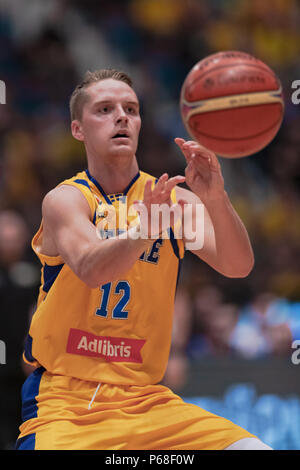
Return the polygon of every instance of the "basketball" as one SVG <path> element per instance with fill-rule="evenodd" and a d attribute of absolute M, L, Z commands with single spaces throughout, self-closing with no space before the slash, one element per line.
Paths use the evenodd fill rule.
<path fill-rule="evenodd" d="M 271 142 L 277 133 L 282 123 L 284 112 L 284 104 L 281 85 L 280 81 L 272 69 L 260 60 L 246 53 L 235 51 L 218 52 L 209 56 L 197 63 L 189 72 L 182 86 L 180 98 L 180 110 L 184 125 L 191 138 L 221 157 L 234 158 L 245 157 L 260 151 Z"/>

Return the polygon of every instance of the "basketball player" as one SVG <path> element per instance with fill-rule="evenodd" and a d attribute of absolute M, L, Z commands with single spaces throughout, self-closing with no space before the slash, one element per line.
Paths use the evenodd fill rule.
<path fill-rule="evenodd" d="M 22 387 L 23 419 L 17 444 L 18 449 L 136 450 L 159 449 L 167 450 L 200 449 L 268 449 L 259 439 L 229 421 L 185 402 L 160 383 L 166 369 L 171 340 L 172 317 L 179 264 L 184 255 L 185 239 L 175 237 L 172 224 L 168 227 L 161 226 L 153 236 L 151 213 L 154 205 L 168 204 L 183 208 L 185 204 L 205 204 L 204 245 L 195 254 L 225 276 L 244 277 L 253 267 L 253 255 L 246 230 L 232 207 L 224 190 L 223 180 L 216 156 L 193 141 L 176 140 L 187 161 L 185 177 L 162 175 L 158 180 L 139 170 L 136 155 L 141 123 L 138 100 L 129 77 L 124 73 L 113 70 L 102 70 L 88 74 L 73 93 L 70 102 L 73 137 L 85 144 L 88 169 L 63 182 L 45 196 L 42 208 L 42 223 L 32 242 L 32 247 L 43 265 L 37 311 L 33 316 L 24 354 L 25 360 L 37 367 Z M 112 207 L 118 214 L 124 205 L 129 208 L 137 200 L 148 212 L 148 226 L 142 216 L 139 225 L 131 226 L 129 212 L 127 225 L 118 227 L 105 238 L 100 236 L 96 229 L 107 217 Z M 186 180 L 190 191 L 177 186 Z M 162 238 L 163 231 L 168 231 L 169 238 Z M 136 233 L 143 233 L 144 237 L 136 237 Z"/>

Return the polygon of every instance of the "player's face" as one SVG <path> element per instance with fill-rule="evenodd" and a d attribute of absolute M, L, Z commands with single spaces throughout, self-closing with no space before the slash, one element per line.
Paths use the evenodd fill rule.
<path fill-rule="evenodd" d="M 110 157 L 115 155 L 122 156 L 131 156 L 135 155 L 138 143 L 138 138 L 141 125 L 141 121 L 139 111 L 139 103 L 136 95 L 133 89 L 125 83 L 114 79 L 105 79 L 89 86 L 87 90 L 88 96 L 88 101 L 83 105 L 82 118 L 79 124 L 82 134 L 86 147 L 89 152 L 95 155 L 104 155 Z"/>

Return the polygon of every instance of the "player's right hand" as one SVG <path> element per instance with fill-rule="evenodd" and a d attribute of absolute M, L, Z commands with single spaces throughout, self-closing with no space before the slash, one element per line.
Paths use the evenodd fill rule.
<path fill-rule="evenodd" d="M 187 202 L 181 199 L 175 204 L 172 203 L 171 194 L 176 185 L 184 182 L 186 177 L 179 175 L 169 178 L 168 174 L 164 173 L 153 187 L 153 180 L 149 179 L 145 184 L 143 201 L 134 201 L 134 209 L 138 212 L 140 220 L 140 230 L 142 237 L 147 238 L 156 239 L 160 237 L 163 232 L 171 226 L 173 226 L 182 213 L 184 204 Z M 163 217 L 159 215 L 160 211 L 165 213 L 169 212 L 169 217 Z"/>

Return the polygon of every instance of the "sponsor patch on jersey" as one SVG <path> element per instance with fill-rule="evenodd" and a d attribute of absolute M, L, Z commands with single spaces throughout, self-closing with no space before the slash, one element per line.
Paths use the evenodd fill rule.
<path fill-rule="evenodd" d="M 69 334 L 67 346 L 67 353 L 85 356 L 104 358 L 107 362 L 127 362 L 142 363 L 142 358 L 140 352 L 146 340 L 126 338 L 103 336 L 97 336 L 91 333 L 81 330 L 71 328 Z"/>

